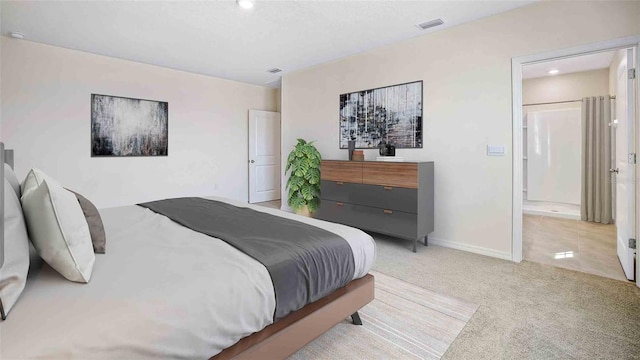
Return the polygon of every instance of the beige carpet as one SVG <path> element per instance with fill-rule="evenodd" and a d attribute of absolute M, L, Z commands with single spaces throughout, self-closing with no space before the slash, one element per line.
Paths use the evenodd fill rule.
<path fill-rule="evenodd" d="M 447 297 L 462 299 L 479 305 L 477 310 L 444 354 L 443 359 L 640 359 L 640 289 L 633 283 L 615 280 L 570 270 L 529 262 L 516 263 L 437 246 L 420 247 L 418 253 L 412 253 L 410 242 L 376 235 L 377 259 L 374 268 L 377 272 L 400 279 L 416 288 Z M 372 335 L 378 329 L 369 318 L 364 318 L 365 326 L 353 326 L 345 321 L 294 355 L 298 359 L 400 359 L 432 356 L 438 352 L 417 351 L 418 346 L 412 347 L 389 345 L 395 338 L 388 335 Z M 413 333 L 402 325 L 408 320 L 401 317 L 388 321 L 389 325 L 404 331 L 423 345 L 427 332 Z"/>
<path fill-rule="evenodd" d="M 456 298 L 442 295 L 377 272 L 372 272 L 376 283 L 375 300 L 365 307 L 359 312 L 364 326 L 355 326 L 347 319 L 300 351 L 293 355 L 291 359 L 440 359 L 477 309 L 478 305 Z"/>
<path fill-rule="evenodd" d="M 633 283 L 525 261 L 520 264 L 456 250 L 435 246 L 421 247 L 416 254 L 410 252 L 410 242 L 376 236 L 378 258 L 373 269 L 440 294 L 461 298 L 481 305 L 445 354 L 443 359 L 640 359 L 640 289 Z"/>

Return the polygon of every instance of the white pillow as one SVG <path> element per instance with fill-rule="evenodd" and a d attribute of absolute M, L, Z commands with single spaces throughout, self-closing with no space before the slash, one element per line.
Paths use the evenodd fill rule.
<path fill-rule="evenodd" d="M 9 165 L 5 163 L 4 166 L 4 170 L 5 178 L 9 183 L 13 189 L 19 199 L 21 195 L 21 193 L 20 184 L 13 170 Z"/>
<path fill-rule="evenodd" d="M 17 301 L 25 286 L 29 267 L 29 240 L 20 202 L 12 186 L 8 180 L 4 178 L 4 236 L 4 262 L 0 270 L 0 314 L 3 320 Z"/>
<path fill-rule="evenodd" d="M 40 256 L 53 268 L 70 281 L 88 283 L 91 277 L 95 258 L 88 225 L 76 196 L 51 179 L 36 170 L 31 170 L 23 185 L 22 205 L 26 220 L 30 238 Z"/>
<path fill-rule="evenodd" d="M 39 185 L 40 186 L 45 179 L 55 182 L 53 179 L 40 170 L 33 168 L 27 174 L 24 180 L 21 185 L 21 200 L 25 196 L 31 191 L 36 189 Z"/>

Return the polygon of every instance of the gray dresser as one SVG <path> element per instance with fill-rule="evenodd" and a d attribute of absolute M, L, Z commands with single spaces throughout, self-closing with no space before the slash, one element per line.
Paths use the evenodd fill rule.
<path fill-rule="evenodd" d="M 418 240 L 424 238 L 424 245 L 427 245 L 427 237 L 434 229 L 434 162 L 368 162 L 324 160 L 321 166 L 321 205 L 315 217 L 320 219 L 352 226 L 360 229 L 389 235 L 413 241 L 413 250 L 415 253 Z"/>

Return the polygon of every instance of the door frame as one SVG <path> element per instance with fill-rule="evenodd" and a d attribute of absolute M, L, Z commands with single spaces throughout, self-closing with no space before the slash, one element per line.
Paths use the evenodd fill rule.
<path fill-rule="evenodd" d="M 522 216 L 523 212 L 523 144 L 522 77 L 522 66 L 563 58 L 634 47 L 636 69 L 640 67 L 640 36 L 631 36 L 606 41 L 553 51 L 512 58 L 512 114 L 513 118 L 512 127 L 512 231 L 512 261 L 521 262 L 523 258 L 523 242 L 522 238 L 523 226 Z M 635 94 L 636 98 L 635 121 L 635 143 L 640 147 L 640 129 L 638 125 L 638 108 L 640 101 L 640 81 L 636 80 Z M 640 191 L 636 191 L 636 234 L 640 234 L 638 230 L 640 223 Z M 636 255 L 636 271 L 640 274 L 640 257 Z M 640 166 L 636 166 L 636 179 L 640 179 Z M 640 278 L 637 273 L 636 278 Z M 640 286 L 640 282 L 636 283 Z"/>

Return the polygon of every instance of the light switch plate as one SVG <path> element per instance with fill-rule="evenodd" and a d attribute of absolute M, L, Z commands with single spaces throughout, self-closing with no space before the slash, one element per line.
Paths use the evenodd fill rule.
<path fill-rule="evenodd" d="M 504 145 L 487 145 L 487 155 L 490 156 L 505 156 L 506 152 L 506 146 Z"/>

